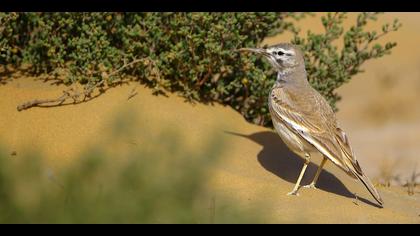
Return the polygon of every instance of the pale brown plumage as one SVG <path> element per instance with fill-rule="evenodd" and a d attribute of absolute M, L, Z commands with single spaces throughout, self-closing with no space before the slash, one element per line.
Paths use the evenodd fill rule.
<path fill-rule="evenodd" d="M 269 107 L 273 118 L 283 123 L 291 130 L 295 133 L 300 136 L 313 145 L 308 138 L 311 137 L 315 140 L 319 141 L 326 150 L 334 156 L 343 149 L 347 153 L 346 157 L 349 157 L 348 163 L 355 163 L 354 156 L 347 140 L 346 136 L 337 126 L 336 118 L 332 110 L 323 97 L 318 94 L 314 89 L 309 89 L 304 91 L 288 87 L 274 87 L 270 94 Z M 344 159 L 338 157 L 332 161 L 345 171 L 352 175 Z M 341 140 L 340 143 L 337 139 Z"/>
<path fill-rule="evenodd" d="M 303 60 L 303 55 L 298 47 L 288 44 L 280 44 L 267 49 L 252 49 L 249 51 L 259 52 L 266 56 L 274 67 L 279 71 L 278 80 L 271 91 L 268 99 L 270 112 L 272 117 L 273 123 L 280 136 L 289 148 L 296 153 L 303 153 L 307 159 L 310 159 L 309 152 L 315 149 L 322 153 L 324 157 L 331 161 L 350 176 L 361 181 L 366 187 L 375 199 L 382 205 L 383 203 L 382 198 L 374 187 L 369 178 L 365 176 L 357 160 L 351 147 L 347 136 L 343 130 L 339 127 L 335 114 L 326 100 L 316 90 L 311 87 L 306 78 L 306 73 Z M 306 169 L 307 160 L 292 194 L 297 194 L 298 187 L 301 179 Z M 314 186 L 319 174 L 320 170 L 325 162 L 323 161 L 315 177 L 312 185 Z"/>

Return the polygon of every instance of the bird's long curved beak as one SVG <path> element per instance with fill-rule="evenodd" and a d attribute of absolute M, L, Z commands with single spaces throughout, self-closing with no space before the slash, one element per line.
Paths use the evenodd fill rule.
<path fill-rule="evenodd" d="M 236 51 L 243 52 L 252 52 L 260 54 L 267 56 L 269 55 L 266 51 L 265 49 L 259 48 L 241 48 Z"/>

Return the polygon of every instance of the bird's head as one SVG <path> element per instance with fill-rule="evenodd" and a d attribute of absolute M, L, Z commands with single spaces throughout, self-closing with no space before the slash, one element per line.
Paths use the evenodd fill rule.
<path fill-rule="evenodd" d="M 238 50 L 241 52 L 246 51 L 260 54 L 267 58 L 268 60 L 275 69 L 279 71 L 282 71 L 295 68 L 300 66 L 304 66 L 303 54 L 300 49 L 296 46 L 292 44 L 288 43 L 282 43 L 265 48 L 242 48 Z"/>

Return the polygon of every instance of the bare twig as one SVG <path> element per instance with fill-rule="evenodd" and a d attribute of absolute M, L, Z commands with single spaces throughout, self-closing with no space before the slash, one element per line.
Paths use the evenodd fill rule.
<path fill-rule="evenodd" d="M 30 108 L 36 106 L 43 104 L 50 103 L 57 103 L 61 104 L 67 99 L 70 97 L 69 95 L 73 88 L 63 91 L 64 94 L 60 97 L 55 99 L 37 99 L 30 101 L 24 103 L 18 106 L 17 109 L 19 111 L 25 110 Z"/>
<path fill-rule="evenodd" d="M 55 99 L 37 99 L 30 101 L 24 103 L 16 107 L 18 111 L 20 111 L 28 109 L 36 106 L 40 106 L 53 103 L 56 103 L 57 106 L 62 105 L 65 101 L 69 99 L 73 99 L 73 104 L 84 102 L 91 99 L 92 94 L 96 88 L 101 88 L 104 84 L 106 82 L 106 78 L 104 78 L 99 83 L 89 84 L 84 87 L 83 92 L 78 91 L 77 89 L 71 88 L 64 90 L 62 95 Z M 135 64 L 142 61 L 147 60 L 152 62 L 155 67 L 156 65 L 152 59 L 148 58 L 136 59 L 128 63 L 124 63 L 124 65 L 112 72 L 106 76 L 108 78 L 115 75 L 119 73 L 126 68 Z M 82 95 L 84 99 L 80 100 L 80 98 Z M 136 95 L 135 94 L 129 97 L 130 98 Z"/>
<path fill-rule="evenodd" d="M 127 64 L 128 63 L 124 63 L 124 65 L 118 69 L 110 73 L 109 76 L 112 76 L 120 72 L 127 67 L 131 66 L 137 63 L 145 60 L 149 60 L 150 61 L 151 59 L 147 57 L 147 58 L 136 59 Z"/>
<path fill-rule="evenodd" d="M 207 72 L 202 79 L 197 81 L 196 86 L 196 87 L 200 87 L 205 83 L 206 83 L 209 78 L 210 78 L 212 74 L 212 70 L 211 66 L 208 66 L 208 70 Z"/>

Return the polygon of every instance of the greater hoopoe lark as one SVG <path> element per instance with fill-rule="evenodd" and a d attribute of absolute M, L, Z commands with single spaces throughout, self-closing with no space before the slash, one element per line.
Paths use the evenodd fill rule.
<path fill-rule="evenodd" d="M 288 195 L 298 195 L 298 191 L 300 187 L 300 183 L 310 161 L 310 152 L 317 150 L 323 155 L 323 159 L 311 184 L 303 187 L 314 188 L 324 165 L 328 159 L 353 178 L 360 180 L 380 205 L 384 204 L 381 197 L 369 179 L 363 172 L 353 152 L 346 134 L 339 126 L 333 110 L 328 103 L 315 89 L 311 87 L 307 79 L 303 54 L 298 47 L 287 43 L 283 43 L 266 48 L 243 48 L 238 51 L 248 51 L 257 53 L 265 56 L 278 73 L 277 80 L 270 93 L 268 101 L 269 108 L 274 126 L 279 135 L 284 142 L 291 150 L 299 155 L 304 157 L 305 162 L 294 188 Z"/>

